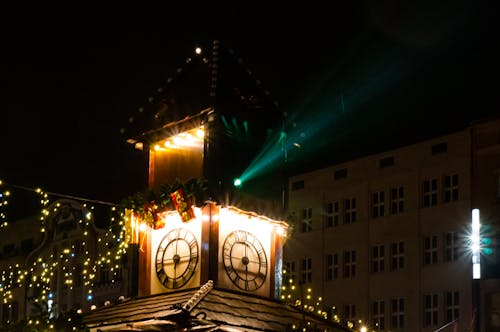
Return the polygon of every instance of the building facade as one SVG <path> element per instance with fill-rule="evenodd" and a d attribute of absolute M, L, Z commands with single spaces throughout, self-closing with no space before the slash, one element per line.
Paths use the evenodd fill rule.
<path fill-rule="evenodd" d="M 460 131 L 447 135 L 294 176 L 289 179 L 289 210 L 294 229 L 283 250 L 286 271 L 298 277 L 302 287 L 321 297 L 323 303 L 333 314 L 354 322 L 363 321 L 372 331 L 434 331 L 448 324 L 458 326 L 459 331 L 468 331 L 480 319 L 482 331 L 497 331 L 500 325 L 494 313 L 498 295 L 498 261 L 495 238 L 499 221 L 500 183 L 500 118 L 475 123 Z M 473 287 L 471 252 L 471 211 L 475 208 L 480 210 L 483 237 L 482 268 L 483 275 L 477 287 Z"/>
<path fill-rule="evenodd" d="M 130 297 L 137 290 L 132 288 L 133 262 L 130 255 L 122 255 L 117 240 L 121 237 L 110 229 L 96 227 L 94 218 L 113 218 L 111 213 L 114 207 L 106 206 L 103 214 L 98 212 L 99 208 L 71 199 L 57 199 L 41 210 L 40 214 L 10 223 L 0 231 L 0 278 L 0 292 L 2 303 L 0 310 L 1 323 L 7 324 L 33 317 L 57 317 L 60 313 L 77 312 L 87 312 L 106 303 L 118 302 L 120 298 Z M 116 223 L 120 221 L 117 215 Z"/>

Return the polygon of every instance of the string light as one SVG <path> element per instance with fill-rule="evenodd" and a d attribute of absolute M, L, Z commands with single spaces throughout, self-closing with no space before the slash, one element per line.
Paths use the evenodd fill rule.
<path fill-rule="evenodd" d="M 64 289 L 71 290 L 75 287 L 83 287 L 88 294 L 86 299 L 91 302 L 94 298 L 92 290 L 95 286 L 96 276 L 100 270 L 111 275 L 105 279 L 113 284 L 117 283 L 117 278 L 121 277 L 120 266 L 117 262 L 126 251 L 124 213 L 118 211 L 116 204 L 53 193 L 46 192 L 42 190 L 10 185 L 15 188 L 34 192 L 38 195 L 41 208 L 40 215 L 40 232 L 46 232 L 49 220 L 58 215 L 63 207 L 59 202 L 50 205 L 49 196 L 68 198 L 77 201 L 92 202 L 110 206 L 108 228 L 100 238 L 105 251 L 99 249 L 93 260 L 85 238 L 89 235 L 89 231 L 93 224 L 93 214 L 94 206 L 89 207 L 86 203 L 81 205 L 83 214 L 76 222 L 82 232 L 81 239 L 68 246 L 64 247 L 56 256 L 47 252 L 41 253 L 45 256 L 38 257 L 30 264 L 23 266 L 16 264 L 5 267 L 0 272 L 0 301 L 5 304 L 15 301 L 15 290 L 26 287 L 29 298 L 36 303 L 50 301 L 56 289 L 56 278 L 58 271 L 62 271 Z M 7 202 L 6 197 L 10 195 L 3 192 L 0 198 L 0 207 L 3 208 Z M 0 221 L 5 218 L 3 213 L 0 208 Z M 5 185 L 1 180 L 0 185 Z"/>
<path fill-rule="evenodd" d="M 310 287 L 304 290 L 302 282 L 297 282 L 295 273 L 290 273 L 286 268 L 282 270 L 283 281 L 284 279 L 285 281 L 281 288 L 280 300 L 299 309 L 306 313 L 318 316 L 324 319 L 330 320 L 341 325 L 352 329 L 356 326 L 360 329 L 364 327 L 362 319 L 355 322 L 349 321 L 347 317 L 342 318 L 337 312 L 336 306 L 327 307 L 323 304 L 324 296 L 319 296 L 315 297 L 314 290 Z M 304 315 L 304 321 L 298 322 L 292 326 L 293 330 L 301 330 L 306 331 L 310 330 L 308 323 L 311 324 Z"/>

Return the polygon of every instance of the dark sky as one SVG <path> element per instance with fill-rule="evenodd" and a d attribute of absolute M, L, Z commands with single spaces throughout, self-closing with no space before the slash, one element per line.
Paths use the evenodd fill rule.
<path fill-rule="evenodd" d="M 8 183 L 100 200 L 117 201 L 145 185 L 144 157 L 126 145 L 119 131 L 133 111 L 142 105 L 191 53 L 195 45 L 217 38 L 234 49 L 289 115 L 290 121 L 310 129 L 328 114 L 336 114 L 327 131 L 340 142 L 353 136 L 359 141 L 394 129 L 393 141 L 403 142 L 449 126 L 454 127 L 476 117 L 498 113 L 499 52 L 495 10 L 482 2 L 448 1 L 428 5 L 421 2 L 381 1 L 366 2 L 358 1 L 348 5 L 330 4 L 326 7 L 256 8 L 214 8 L 209 5 L 179 9 L 151 8 L 135 8 L 126 12 L 71 9 L 40 13 L 33 10 L 4 11 L 1 15 L 2 53 L 1 72 L 2 90 L 0 179 Z"/>

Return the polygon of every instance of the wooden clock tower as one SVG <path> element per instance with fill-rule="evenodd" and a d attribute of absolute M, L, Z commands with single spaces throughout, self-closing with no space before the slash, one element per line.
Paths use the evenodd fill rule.
<path fill-rule="evenodd" d="M 234 179 L 244 174 L 262 153 L 264 146 L 275 146 L 278 150 L 282 118 L 276 104 L 233 51 L 215 41 L 210 49 L 197 48 L 194 52 L 159 91 L 158 95 L 149 99 L 147 104 L 128 120 L 135 125 L 125 131 L 128 143 L 149 154 L 149 188 L 162 188 L 165 183 L 184 182 L 193 179 L 205 179 L 207 184 L 206 199 L 202 202 L 188 202 L 182 190 L 169 193 L 176 202 L 176 209 L 154 212 L 162 227 L 146 227 L 139 230 L 140 220 L 131 215 L 132 230 L 137 233 L 139 253 L 139 295 L 148 295 L 198 287 L 211 279 L 215 286 L 264 296 L 277 297 L 281 285 L 282 247 L 288 224 L 280 220 L 282 205 L 281 158 L 272 166 L 259 169 L 245 187 L 237 189 L 233 186 Z"/>

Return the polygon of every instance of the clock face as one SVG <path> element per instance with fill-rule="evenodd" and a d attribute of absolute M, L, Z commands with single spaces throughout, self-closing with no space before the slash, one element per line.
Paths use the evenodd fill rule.
<path fill-rule="evenodd" d="M 189 231 L 183 228 L 176 228 L 167 233 L 160 243 L 157 250 L 156 257 L 156 271 L 158 279 L 166 288 L 175 289 L 182 287 L 188 282 L 195 272 L 198 260 L 198 245 L 196 237 Z"/>
<path fill-rule="evenodd" d="M 247 231 L 237 230 L 228 235 L 225 240 L 223 246 L 223 262 L 227 274 L 235 286 L 246 291 L 252 291 L 261 287 L 266 279 L 267 275 L 267 259 L 264 249 L 261 244 L 255 236 Z"/>

